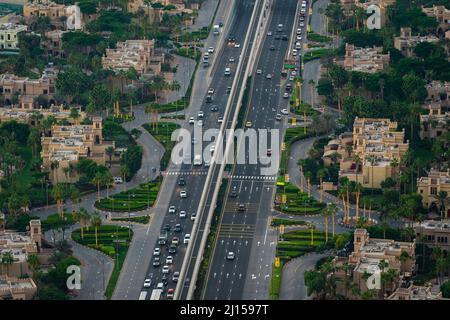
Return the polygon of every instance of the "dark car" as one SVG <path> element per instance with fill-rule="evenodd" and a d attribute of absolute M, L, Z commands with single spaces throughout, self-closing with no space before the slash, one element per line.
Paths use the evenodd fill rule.
<path fill-rule="evenodd" d="M 272 51 L 276 50 L 275 49 L 275 46 L 273 45 L 271 45 L 269 49 Z"/>
<path fill-rule="evenodd" d="M 211 95 L 207 95 L 206 98 L 206 103 L 211 103 L 212 101 L 212 96 Z"/>
<path fill-rule="evenodd" d="M 178 183 L 179 186 L 184 186 L 185 185 L 185 181 L 184 177 L 180 177 Z"/>
<path fill-rule="evenodd" d="M 246 209 L 245 204 L 241 203 L 240 203 L 238 207 L 238 211 L 245 211 Z"/>
<path fill-rule="evenodd" d="M 153 261 L 153 267 L 159 267 L 160 265 L 160 259 L 159 257 L 155 257 Z"/>
<path fill-rule="evenodd" d="M 169 250 L 168 250 L 170 254 L 175 254 L 177 250 L 177 246 L 175 244 L 171 244 L 173 245 L 170 245 Z"/>
<path fill-rule="evenodd" d="M 279 40 L 280 39 L 280 35 L 276 34 L 275 37 L 276 40 Z"/>
<path fill-rule="evenodd" d="M 164 231 L 170 231 L 171 229 L 170 225 L 169 224 L 165 224 L 163 228 Z"/>
<path fill-rule="evenodd" d="M 164 274 L 161 279 L 161 283 L 162 282 L 164 286 L 167 286 L 168 285 L 168 281 L 167 276 L 168 275 Z"/>
<path fill-rule="evenodd" d="M 288 39 L 287 35 L 283 35 L 282 38 L 282 40 L 287 41 Z"/>
<path fill-rule="evenodd" d="M 292 87 L 292 86 L 289 82 L 286 86 L 286 91 L 289 92 L 291 91 Z"/>
<path fill-rule="evenodd" d="M 236 190 L 232 190 L 230 194 L 231 199 L 232 198 L 236 198 L 237 197 L 237 193 Z"/>
<path fill-rule="evenodd" d="M 174 228 L 174 232 L 181 232 L 182 231 L 181 226 L 181 224 L 176 224 Z"/>
<path fill-rule="evenodd" d="M 227 87 L 226 92 L 226 94 L 230 94 L 231 90 L 231 87 Z"/>
<path fill-rule="evenodd" d="M 218 109 L 217 105 L 215 105 L 211 107 L 210 110 L 210 111 L 215 112 L 219 111 L 218 110 Z"/>

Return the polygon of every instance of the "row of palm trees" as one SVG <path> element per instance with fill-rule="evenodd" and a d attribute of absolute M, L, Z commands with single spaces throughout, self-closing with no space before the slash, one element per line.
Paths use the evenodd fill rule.
<path fill-rule="evenodd" d="M 72 213 L 74 218 L 80 225 L 80 236 L 83 241 L 85 233 L 84 235 L 85 229 L 87 234 L 88 231 L 89 233 L 89 227 L 95 228 L 94 229 L 96 246 L 98 246 L 98 229 L 102 224 L 102 220 L 100 214 L 96 211 L 93 212 L 95 213 L 89 214 L 85 208 L 82 207 Z"/>

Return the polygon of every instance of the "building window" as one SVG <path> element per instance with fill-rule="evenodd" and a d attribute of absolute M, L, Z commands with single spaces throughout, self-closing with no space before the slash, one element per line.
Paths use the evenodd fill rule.
<path fill-rule="evenodd" d="M 430 190 L 430 194 L 433 195 L 437 195 L 437 188 L 435 187 L 431 187 Z"/>

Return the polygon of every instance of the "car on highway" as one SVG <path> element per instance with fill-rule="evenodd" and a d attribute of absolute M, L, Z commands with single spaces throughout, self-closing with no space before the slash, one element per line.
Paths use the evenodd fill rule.
<path fill-rule="evenodd" d="M 160 256 L 161 250 L 161 249 L 157 247 L 154 249 L 153 256 Z"/>
<path fill-rule="evenodd" d="M 161 263 L 160 264 L 160 259 L 159 257 L 155 257 L 152 264 L 154 268 L 155 267 L 159 267 Z"/>
<path fill-rule="evenodd" d="M 208 49 L 208 53 L 212 53 L 210 54 L 214 53 L 214 48 L 213 47 L 209 47 Z"/>
<path fill-rule="evenodd" d="M 236 198 L 237 196 L 238 195 L 236 190 L 234 188 L 230 193 L 230 197 L 232 198 Z"/>
<path fill-rule="evenodd" d="M 277 114 L 275 118 L 277 121 L 280 121 L 282 118 L 281 114 Z"/>
<path fill-rule="evenodd" d="M 283 41 L 287 41 L 288 39 L 287 35 L 283 35 L 282 38 Z"/>
<path fill-rule="evenodd" d="M 178 185 L 181 186 L 185 186 L 186 182 L 185 183 L 185 179 L 184 177 L 180 177 L 178 181 Z"/>
<path fill-rule="evenodd" d="M 292 84 L 290 83 L 289 82 L 286 86 L 285 90 L 288 92 L 290 92 L 292 89 Z"/>
<path fill-rule="evenodd" d="M 230 251 L 229 251 L 226 256 L 226 259 L 229 260 L 233 260 L 235 259 L 235 255 L 234 252 Z"/>
<path fill-rule="evenodd" d="M 214 88 L 209 88 L 207 92 L 209 95 L 215 94 L 214 93 Z"/>
<path fill-rule="evenodd" d="M 266 79 L 272 79 L 272 76 L 269 72 L 266 76 Z"/>
<path fill-rule="evenodd" d="M 169 224 L 165 224 L 165 226 L 163 228 L 164 231 L 170 231 L 171 229 L 170 225 Z"/>
<path fill-rule="evenodd" d="M 226 94 L 230 94 L 231 92 L 231 87 L 228 86 L 226 90 Z"/>
<path fill-rule="evenodd" d="M 268 31 L 267 36 L 272 36 L 272 32 L 270 31 Z"/>
<path fill-rule="evenodd" d="M 200 119 L 204 117 L 204 112 L 203 111 L 199 111 L 197 115 L 197 118 Z"/>
<path fill-rule="evenodd" d="M 275 46 L 273 45 L 271 45 L 269 49 L 270 51 L 274 51 L 275 50 Z"/>
<path fill-rule="evenodd" d="M 281 112 L 283 115 L 288 115 L 288 110 L 286 109 L 282 109 Z"/>
<path fill-rule="evenodd" d="M 190 117 L 189 120 L 189 124 L 194 124 L 195 122 L 195 121 L 194 117 Z"/>
<path fill-rule="evenodd" d="M 218 110 L 218 109 L 217 105 L 215 105 L 211 107 L 210 110 L 212 112 L 217 112 Z"/>
<path fill-rule="evenodd" d="M 266 153 L 268 155 L 266 156 L 271 156 L 272 154 L 272 150 L 270 149 L 268 149 Z"/>
<path fill-rule="evenodd" d="M 303 40 L 302 39 L 302 37 L 303 36 L 300 35 L 296 36 L 296 40 L 299 41 Z"/>
<path fill-rule="evenodd" d="M 193 143 L 191 144 L 197 144 L 198 142 L 196 138 L 194 138 L 196 137 L 192 138 L 191 142 Z"/>
<path fill-rule="evenodd" d="M 292 72 L 291 70 L 291 75 L 294 76 L 298 75 L 297 74 L 297 73 L 294 69 Z"/>
<path fill-rule="evenodd" d="M 170 270 L 168 265 L 164 265 L 161 272 L 164 274 L 168 274 Z"/>
<path fill-rule="evenodd" d="M 297 56 L 297 49 L 293 49 L 292 51 L 292 55 L 295 56 Z"/>
<path fill-rule="evenodd" d="M 181 190 L 183 191 L 180 191 L 180 197 L 183 198 L 187 198 L 187 192 L 185 190 Z"/>
<path fill-rule="evenodd" d="M 240 44 L 239 43 L 235 43 L 234 47 L 236 48 L 240 48 Z"/>
<path fill-rule="evenodd" d="M 148 278 L 149 279 L 145 279 L 143 287 L 146 288 L 150 288 L 152 283 L 152 280 Z"/>
<path fill-rule="evenodd" d="M 231 70 L 228 66 L 226 69 L 225 67 L 224 75 L 226 76 L 230 76 L 231 74 Z"/>
<path fill-rule="evenodd" d="M 122 184 L 123 182 L 123 181 L 122 177 L 114 177 L 114 183 L 117 184 Z"/>
<path fill-rule="evenodd" d="M 262 70 L 261 69 L 257 69 L 256 74 L 260 75 L 261 73 L 262 75 Z"/>
<path fill-rule="evenodd" d="M 296 50 L 301 49 L 301 43 L 300 42 L 296 42 L 295 47 L 295 49 L 298 49 Z"/>
<path fill-rule="evenodd" d="M 168 251 L 170 254 L 176 254 L 177 250 L 177 246 L 172 244 L 171 244 Z"/>
<path fill-rule="evenodd" d="M 179 217 L 182 218 L 186 218 L 186 211 L 182 210 L 183 211 L 180 211 Z"/>
<path fill-rule="evenodd" d="M 185 234 L 184 237 L 183 242 L 184 244 L 188 244 L 190 240 L 191 235 L 189 234 Z"/>
<path fill-rule="evenodd" d="M 299 26 L 302 27 L 304 27 L 304 22 L 300 22 Z"/>
<path fill-rule="evenodd" d="M 198 120 L 197 123 L 198 126 L 203 126 L 203 121 L 202 120 Z"/>
<path fill-rule="evenodd" d="M 172 205 L 172 206 L 169 207 L 169 213 L 172 214 L 176 213 L 176 207 Z"/>
<path fill-rule="evenodd" d="M 223 121 L 223 117 L 219 117 L 217 121 L 218 123 L 222 123 Z"/>
<path fill-rule="evenodd" d="M 168 289 L 167 294 L 167 299 L 169 300 L 173 300 L 174 296 L 174 289 L 172 288 L 170 289 Z"/>
<path fill-rule="evenodd" d="M 211 103 L 213 100 L 211 95 L 207 95 L 206 98 L 206 103 Z"/>
<path fill-rule="evenodd" d="M 164 292 L 164 283 L 163 282 L 159 282 L 156 286 L 156 289 L 163 290 Z"/>
<path fill-rule="evenodd" d="M 175 225 L 174 230 L 175 233 L 178 233 L 182 231 L 181 224 L 180 225 L 179 223 Z"/>
<path fill-rule="evenodd" d="M 176 283 L 177 282 L 178 282 L 180 272 L 178 271 L 177 271 L 173 273 L 172 281 Z"/>
<path fill-rule="evenodd" d="M 178 245 L 179 243 L 179 238 L 177 237 L 173 237 L 171 243 L 173 245 Z"/>
<path fill-rule="evenodd" d="M 251 121 L 247 121 L 245 125 L 247 128 L 253 127 L 252 126 L 252 122 Z"/>
<path fill-rule="evenodd" d="M 171 256 L 167 256 L 166 259 L 166 265 L 173 264 L 173 257 Z"/>
<path fill-rule="evenodd" d="M 289 93 L 285 92 L 283 95 L 284 100 L 285 99 L 289 98 Z"/>
<path fill-rule="evenodd" d="M 299 35 L 302 33 L 302 29 L 300 28 L 299 27 L 296 31 L 296 34 Z"/>
<path fill-rule="evenodd" d="M 280 35 L 276 34 L 274 38 L 277 40 L 281 39 L 280 38 Z"/>
<path fill-rule="evenodd" d="M 234 57 L 230 57 L 229 60 L 230 63 L 234 63 L 235 62 L 235 58 Z"/>
<path fill-rule="evenodd" d="M 168 281 L 166 273 L 165 275 L 164 273 L 161 279 L 161 281 L 165 287 L 166 286 L 168 285 Z"/>
<path fill-rule="evenodd" d="M 245 211 L 246 209 L 245 204 L 241 203 L 238 205 L 238 209 L 236 210 L 241 211 Z"/>
<path fill-rule="evenodd" d="M 289 81 L 294 81 L 295 77 L 294 79 L 294 76 L 290 75 L 289 77 Z"/>

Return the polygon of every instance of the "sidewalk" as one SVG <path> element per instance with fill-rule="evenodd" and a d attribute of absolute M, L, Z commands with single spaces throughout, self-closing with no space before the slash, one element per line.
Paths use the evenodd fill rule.
<path fill-rule="evenodd" d="M 196 31 L 204 27 L 208 27 L 210 24 L 212 20 L 215 11 L 220 0 L 205 0 L 202 4 L 198 13 L 198 17 L 196 17 L 195 22 L 193 25 L 186 28 L 190 31 Z"/>

